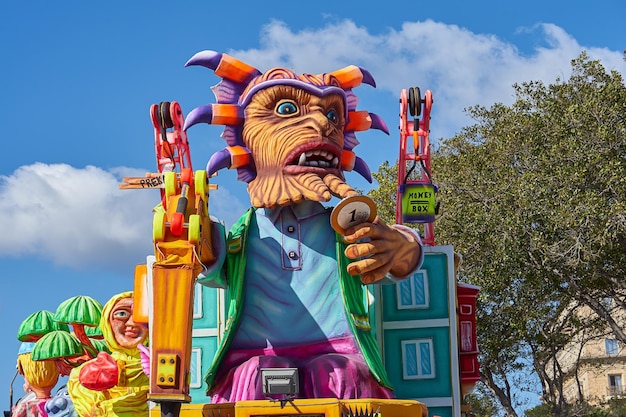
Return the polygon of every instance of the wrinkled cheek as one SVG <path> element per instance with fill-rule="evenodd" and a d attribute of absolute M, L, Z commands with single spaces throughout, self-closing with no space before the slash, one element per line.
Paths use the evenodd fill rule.
<path fill-rule="evenodd" d="M 117 338 L 123 338 L 124 336 L 124 332 L 125 326 L 119 325 L 113 325 L 112 328 L 114 335 Z"/>
<path fill-rule="evenodd" d="M 267 146 L 262 145 L 255 151 L 253 151 L 257 168 L 270 167 L 278 167 L 283 165 L 284 155 L 283 157 L 285 146 L 281 146 L 273 141 L 267 141 Z"/>
<path fill-rule="evenodd" d="M 297 139 L 297 135 L 290 136 L 287 132 L 278 133 L 266 125 L 265 129 L 252 128 L 244 131 L 244 136 L 246 145 L 251 151 L 254 158 L 257 169 L 261 167 L 274 167 L 281 166 L 287 154 L 295 145 Z"/>

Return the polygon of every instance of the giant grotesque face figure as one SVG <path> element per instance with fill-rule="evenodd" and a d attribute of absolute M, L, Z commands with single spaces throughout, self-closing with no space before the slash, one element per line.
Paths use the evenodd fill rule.
<path fill-rule="evenodd" d="M 279 85 L 263 89 L 254 94 L 246 108 L 246 115 L 243 130 L 244 142 L 254 157 L 257 173 L 256 178 L 249 183 L 248 190 L 252 205 L 256 207 L 272 207 L 298 203 L 304 200 L 321 201 L 329 201 L 333 195 L 342 198 L 356 193 L 353 188 L 346 184 L 340 168 L 344 137 L 345 117 L 345 105 L 343 97 L 339 94 L 330 94 L 320 97 L 293 86 Z"/>
<path fill-rule="evenodd" d="M 207 165 L 207 171 L 210 176 L 225 168 L 237 169 L 238 180 L 247 182 L 252 206 L 270 208 L 297 203 L 307 200 L 326 202 L 334 196 L 344 198 L 357 193 L 345 182 L 343 171 L 355 171 L 371 183 L 371 175 L 368 165 L 352 151 L 358 142 L 354 133 L 372 128 L 389 133 L 383 120 L 375 114 L 356 109 L 358 99 L 352 90 L 363 83 L 375 86 L 374 78 L 365 69 L 352 65 L 329 73 L 313 74 L 298 74 L 289 69 L 277 67 L 263 72 L 226 54 L 207 50 L 195 54 L 185 65 L 200 65 L 215 71 L 222 80 L 212 88 L 218 102 L 193 109 L 185 120 L 184 130 L 198 123 L 226 125 L 221 137 L 228 143 L 226 148 L 213 154 Z"/>

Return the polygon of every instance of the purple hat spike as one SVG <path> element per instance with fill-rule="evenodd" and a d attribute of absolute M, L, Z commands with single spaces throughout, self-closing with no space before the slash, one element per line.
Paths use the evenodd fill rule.
<path fill-rule="evenodd" d="M 247 98 L 251 97 L 250 91 L 254 92 L 259 85 L 266 87 L 270 84 L 289 85 L 306 90 L 321 97 L 336 89 L 345 97 L 346 107 L 346 112 L 355 111 L 359 100 L 351 89 L 363 83 L 376 88 L 376 83 L 371 73 L 362 67 L 357 67 L 360 72 L 360 77 L 351 73 L 352 79 L 346 80 L 345 86 L 338 86 L 333 83 L 327 84 L 325 80 L 322 85 L 307 82 L 306 77 L 296 76 L 289 78 L 281 79 L 270 77 L 261 83 L 253 84 L 255 77 L 263 75 L 259 70 L 225 54 L 210 50 L 205 50 L 197 53 L 186 62 L 185 66 L 202 66 L 214 71 L 222 80 L 212 89 L 217 99 L 218 104 L 201 106 L 192 110 L 186 118 L 184 128 L 185 130 L 199 123 L 213 124 L 214 113 L 218 112 L 217 105 L 239 105 L 242 112 L 247 104 L 246 97 L 241 97 L 242 92 L 247 91 Z M 207 172 L 211 175 L 224 168 L 231 168 L 232 164 L 230 151 L 225 149 L 212 155 L 207 165 Z M 242 125 L 237 126 L 225 125 L 222 137 L 229 146 L 243 146 Z M 246 182 L 250 181 L 256 177 L 256 170 L 253 161 L 249 165 L 237 167 L 238 179 Z M 362 158 L 356 157 L 353 169 L 371 183 L 372 177 L 369 167 Z M 369 113 L 371 120 L 370 128 L 380 130 L 389 135 L 389 129 L 381 117 L 373 113 Z M 351 151 L 359 143 L 354 132 L 344 131 L 344 149 Z"/>
<path fill-rule="evenodd" d="M 213 154 L 207 164 L 206 170 L 209 177 L 213 175 L 218 171 L 225 168 L 230 168 L 231 164 L 231 154 L 226 148 Z"/>
<path fill-rule="evenodd" d="M 389 135 L 389 131 L 387 126 L 383 119 L 379 116 L 373 113 L 369 113 L 371 120 L 372 120 L 370 128 L 380 130 Z"/>
<path fill-rule="evenodd" d="M 353 170 L 360 174 L 363 177 L 370 183 L 372 183 L 372 178 L 370 170 L 368 166 L 363 159 L 357 156 L 355 160 L 355 162 Z"/>
<path fill-rule="evenodd" d="M 376 83 L 373 76 L 372 77 L 371 73 L 364 68 L 363 67 L 359 67 L 360 70 L 363 76 L 362 83 L 364 83 L 369 85 L 373 87 L 376 87 Z"/>
<path fill-rule="evenodd" d="M 215 70 L 219 64 L 222 58 L 223 54 L 215 51 L 208 50 L 204 50 L 197 53 L 191 58 L 187 62 L 184 67 L 195 65 L 202 66 L 212 70 Z"/>
<path fill-rule="evenodd" d="M 197 107 L 190 111 L 185 121 L 183 129 L 186 131 L 190 127 L 200 123 L 204 123 L 211 124 L 213 116 L 213 108 L 211 104 Z"/>

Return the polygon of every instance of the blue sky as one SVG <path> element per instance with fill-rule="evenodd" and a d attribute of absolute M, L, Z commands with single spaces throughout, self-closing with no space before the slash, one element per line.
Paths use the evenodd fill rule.
<path fill-rule="evenodd" d="M 390 127 L 390 137 L 376 131 L 360 133 L 357 152 L 375 171 L 383 161 L 396 161 L 398 150 L 398 96 L 400 89 L 415 86 L 433 91 L 434 101 L 430 140 L 450 136 L 471 122 L 462 109 L 475 104 L 511 103 L 513 96 L 512 83 L 533 80 L 548 82 L 569 76 L 570 63 L 583 49 L 606 66 L 626 74 L 623 58 L 626 6 L 622 0 L 599 0 L 593 3 L 571 0 L 508 2 L 499 0 L 415 2 L 409 1 L 319 2 L 310 10 L 284 2 L 138 1 L 127 2 L 41 1 L 7 2 L 0 17 L 0 123 L 3 133 L 0 167 L 0 323 L 0 386 L 9 386 L 19 345 L 16 335 L 20 322 L 35 310 L 54 310 L 64 300 L 75 295 L 90 295 L 103 303 L 116 293 L 132 288 L 133 267 L 151 253 L 151 208 L 159 201 L 158 191 L 118 191 L 120 176 L 155 171 L 152 129 L 148 113 L 151 103 L 178 100 L 185 113 L 198 106 L 215 102 L 210 87 L 218 81 L 211 71 L 198 67 L 184 68 L 184 64 L 194 53 L 206 49 L 226 52 L 262 70 L 282 65 L 300 72 L 329 72 L 353 63 L 371 71 L 378 84 L 376 90 L 366 85 L 356 88 L 361 108 L 380 114 Z M 220 187 L 210 198 L 210 212 L 230 223 L 249 206 L 244 183 L 237 183 L 235 172 L 222 172 L 212 181 Z M 197 126 L 188 131 L 194 169 L 203 169 L 212 153 L 224 147 L 218 126 Z M 354 173 L 347 173 L 348 182 L 367 191 L 371 186 Z M 16 398 L 21 395 L 21 379 L 17 378 Z M 0 409 L 8 408 L 8 400 L 0 399 Z"/>

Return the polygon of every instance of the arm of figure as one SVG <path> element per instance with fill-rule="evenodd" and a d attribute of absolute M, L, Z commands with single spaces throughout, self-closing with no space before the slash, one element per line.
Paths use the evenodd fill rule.
<path fill-rule="evenodd" d="M 108 390 L 118 384 L 119 374 L 120 374 L 118 364 L 116 360 L 111 355 L 106 352 L 99 352 L 96 358 L 83 364 L 80 370 L 79 378 L 80 384 L 91 390 L 100 391 Z"/>
<path fill-rule="evenodd" d="M 141 377 L 136 377 L 132 379 L 128 379 L 128 374 L 121 378 L 123 386 L 115 386 L 108 390 L 99 391 L 87 388 L 83 383 L 80 378 L 83 369 L 87 363 L 72 371 L 67 383 L 68 392 L 78 416 L 102 417 L 121 416 L 148 416 L 149 410 L 148 411 L 147 393 L 149 389 L 149 381 L 141 372 Z M 117 380 L 115 384 L 121 384 Z M 109 355 L 110 359 L 114 359 Z"/>
<path fill-rule="evenodd" d="M 137 347 L 140 351 L 140 353 L 142 369 L 146 376 L 150 377 L 150 364 L 151 356 L 150 349 L 143 344 L 141 343 L 137 345 Z"/>
<path fill-rule="evenodd" d="M 224 224 L 211 216 L 211 233 L 213 249 L 216 259 L 211 265 L 205 265 L 205 267 L 198 276 L 198 282 L 205 286 L 215 288 L 227 288 L 227 279 L 224 269 L 226 254 L 226 232 Z"/>
<path fill-rule="evenodd" d="M 405 278 L 409 276 L 420 267 L 423 261 L 423 252 L 420 236 L 407 227 L 399 225 L 388 225 L 377 216 L 372 223 L 363 223 L 347 230 L 344 239 L 350 245 L 346 246 L 345 255 L 350 259 L 355 261 L 350 263 L 347 268 L 349 273 L 354 276 L 361 275 L 361 280 L 365 285 L 381 281 L 386 277 L 391 277 L 392 281 Z"/>

